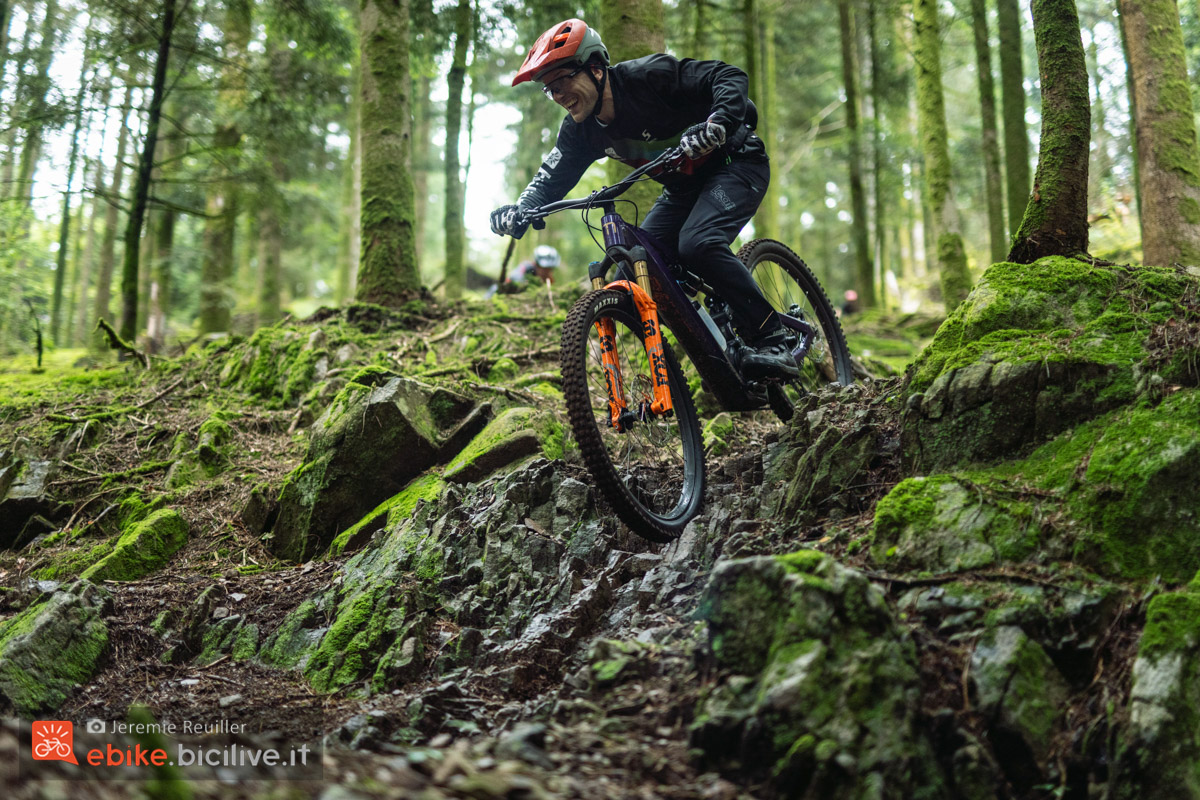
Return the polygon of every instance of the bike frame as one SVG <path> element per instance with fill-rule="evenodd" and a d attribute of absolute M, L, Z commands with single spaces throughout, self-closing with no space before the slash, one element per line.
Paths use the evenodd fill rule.
<path fill-rule="evenodd" d="M 691 300 L 666 266 L 671 260 L 665 248 L 650 234 L 624 220 L 606 203 L 602 224 L 606 254 L 602 267 L 620 264 L 620 274 L 637 275 L 638 265 L 643 263 L 649 290 L 644 292 L 636 281 L 617 280 L 603 287 L 631 291 L 645 328 L 659 334 L 661 325 L 667 326 L 695 366 L 703 381 L 725 410 L 740 411 L 761 408 L 766 404 L 765 395 L 745 382 L 720 345 L 712 336 L 707 323 L 693 306 Z M 645 294 L 656 314 L 648 319 L 646 301 L 638 302 L 640 294 Z M 634 248 L 645 250 L 644 262 L 635 259 Z M 656 363 L 647 336 L 647 352 L 652 364 Z"/>
<path fill-rule="evenodd" d="M 546 205 L 532 214 L 535 226 L 551 213 L 574 208 L 601 207 L 605 258 L 590 269 L 593 288 L 621 289 L 632 295 L 646 334 L 645 348 L 654 372 L 654 402 L 639 404 L 658 416 L 671 413 L 672 405 L 666 375 L 660 323 L 666 325 L 695 366 L 707 390 L 714 394 L 722 408 L 728 411 L 748 411 L 765 407 L 768 403 L 765 387 L 745 381 L 723 346 L 710 333 L 711 318 L 702 315 L 667 265 L 678 263 L 678 257 L 647 232 L 623 219 L 615 210 L 616 197 L 650 170 L 668 165 L 682 158 L 677 148 L 630 173 L 621 182 L 581 200 L 565 200 Z M 602 345 L 602 363 L 605 371 L 613 427 L 624 431 L 624 415 L 629 413 L 624 397 L 624 384 L 615 348 L 615 327 L 609 319 L 597 323 Z M 808 323 L 787 314 L 779 314 L 782 324 L 799 334 L 799 344 L 792 353 L 798 360 L 808 351 L 816 332 Z M 612 266 L 620 264 L 619 279 L 608 284 L 607 275 Z"/>

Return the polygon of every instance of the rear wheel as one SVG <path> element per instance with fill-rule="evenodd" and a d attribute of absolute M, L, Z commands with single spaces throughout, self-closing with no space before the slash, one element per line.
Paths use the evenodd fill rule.
<path fill-rule="evenodd" d="M 770 239 L 758 239 L 747 244 L 738 252 L 738 257 L 750 271 L 761 291 L 791 331 L 796 332 L 800 320 L 812 327 L 815 333 L 811 343 L 803 352 L 799 363 L 801 374 L 799 378 L 767 387 L 772 409 L 785 421 L 790 418 L 794 404 L 802 395 L 829 384 L 850 385 L 853 381 L 851 360 L 839 320 L 824 290 L 805 262 L 784 244 Z M 798 334 L 795 346 L 800 345 Z"/>
<path fill-rule="evenodd" d="M 644 410 L 653 398 L 652 370 L 643 345 L 642 324 L 629 293 L 618 290 L 598 290 L 584 295 L 572 308 L 563 326 L 561 360 L 563 386 L 569 420 L 584 460 L 599 490 L 618 515 L 636 534 L 655 542 L 665 542 L 677 537 L 700 510 L 705 482 L 701 428 L 688 387 L 671 349 L 664 343 L 666 370 L 674 414 L 661 418 Z M 619 361 L 625 401 L 630 413 L 623 421 L 621 431 L 612 425 L 607 378 L 601 357 L 603 350 L 596 322 L 609 319 L 615 327 L 614 351 Z"/>

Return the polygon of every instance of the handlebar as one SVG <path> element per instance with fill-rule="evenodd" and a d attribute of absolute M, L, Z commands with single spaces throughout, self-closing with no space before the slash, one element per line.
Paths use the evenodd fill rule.
<path fill-rule="evenodd" d="M 568 199 L 555 202 L 523 212 L 524 216 L 532 223 L 539 223 L 547 216 L 560 211 L 592 207 L 613 201 L 627 190 L 644 175 L 661 167 L 663 172 L 669 172 L 678 169 L 684 159 L 682 148 L 677 146 L 667 150 L 658 157 L 634 170 L 612 186 L 600 188 L 584 198 Z M 545 227 L 543 223 L 532 225 L 538 229 Z"/>

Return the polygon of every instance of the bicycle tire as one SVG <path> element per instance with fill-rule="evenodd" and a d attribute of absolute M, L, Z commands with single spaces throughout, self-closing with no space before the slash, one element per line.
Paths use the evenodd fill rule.
<path fill-rule="evenodd" d="M 622 349 L 622 374 L 627 386 L 646 378 L 633 366 L 645 367 L 644 358 L 642 323 L 630 295 L 626 291 L 604 289 L 588 292 L 575 303 L 562 326 L 561 373 L 568 418 L 583 459 L 599 491 L 617 515 L 634 533 L 652 542 L 666 543 L 679 536 L 702 507 L 705 484 L 704 454 L 700 423 L 688 387 L 672 349 L 663 341 L 666 369 L 674 410 L 671 418 L 651 418 L 648 422 L 635 424 L 622 434 L 611 427 L 595 322 L 605 317 L 617 324 L 618 342 Z M 660 447 L 653 442 L 644 448 L 637 443 L 660 435 L 670 446 Z M 660 459 L 659 464 L 650 466 L 630 459 L 635 450 L 637 459 Z M 614 453 L 625 450 L 627 456 L 614 464 Z"/>
<path fill-rule="evenodd" d="M 771 239 L 756 239 L 743 246 L 737 255 L 750 272 L 778 314 L 815 318 L 820 333 L 802 366 L 801 380 L 770 387 L 768 392 L 771 407 L 780 418 L 787 422 L 791 415 L 795 397 L 813 389 L 820 381 L 847 386 L 854 382 L 850 355 L 838 317 L 823 287 L 804 261 L 785 244 Z M 786 286 L 784 280 L 766 287 L 763 278 L 765 264 L 776 264 L 796 286 Z"/>

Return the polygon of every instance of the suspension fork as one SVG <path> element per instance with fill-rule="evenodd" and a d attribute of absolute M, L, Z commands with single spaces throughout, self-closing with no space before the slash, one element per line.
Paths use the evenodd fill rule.
<path fill-rule="evenodd" d="M 653 399 L 644 398 L 639 402 L 638 416 L 643 419 L 646 412 L 658 416 L 670 416 L 673 410 L 661 330 L 656 305 L 652 296 L 646 260 L 634 261 L 635 281 L 619 280 L 603 286 L 603 279 L 598 277 L 592 279 L 593 288 L 621 289 L 632 296 L 641 321 L 644 346 L 652 372 Z M 629 412 L 619 358 L 616 348 L 616 329 L 612 319 L 604 318 L 595 323 L 600 336 L 602 365 L 605 373 L 612 427 L 621 432 L 627 429 L 626 420 Z"/>

